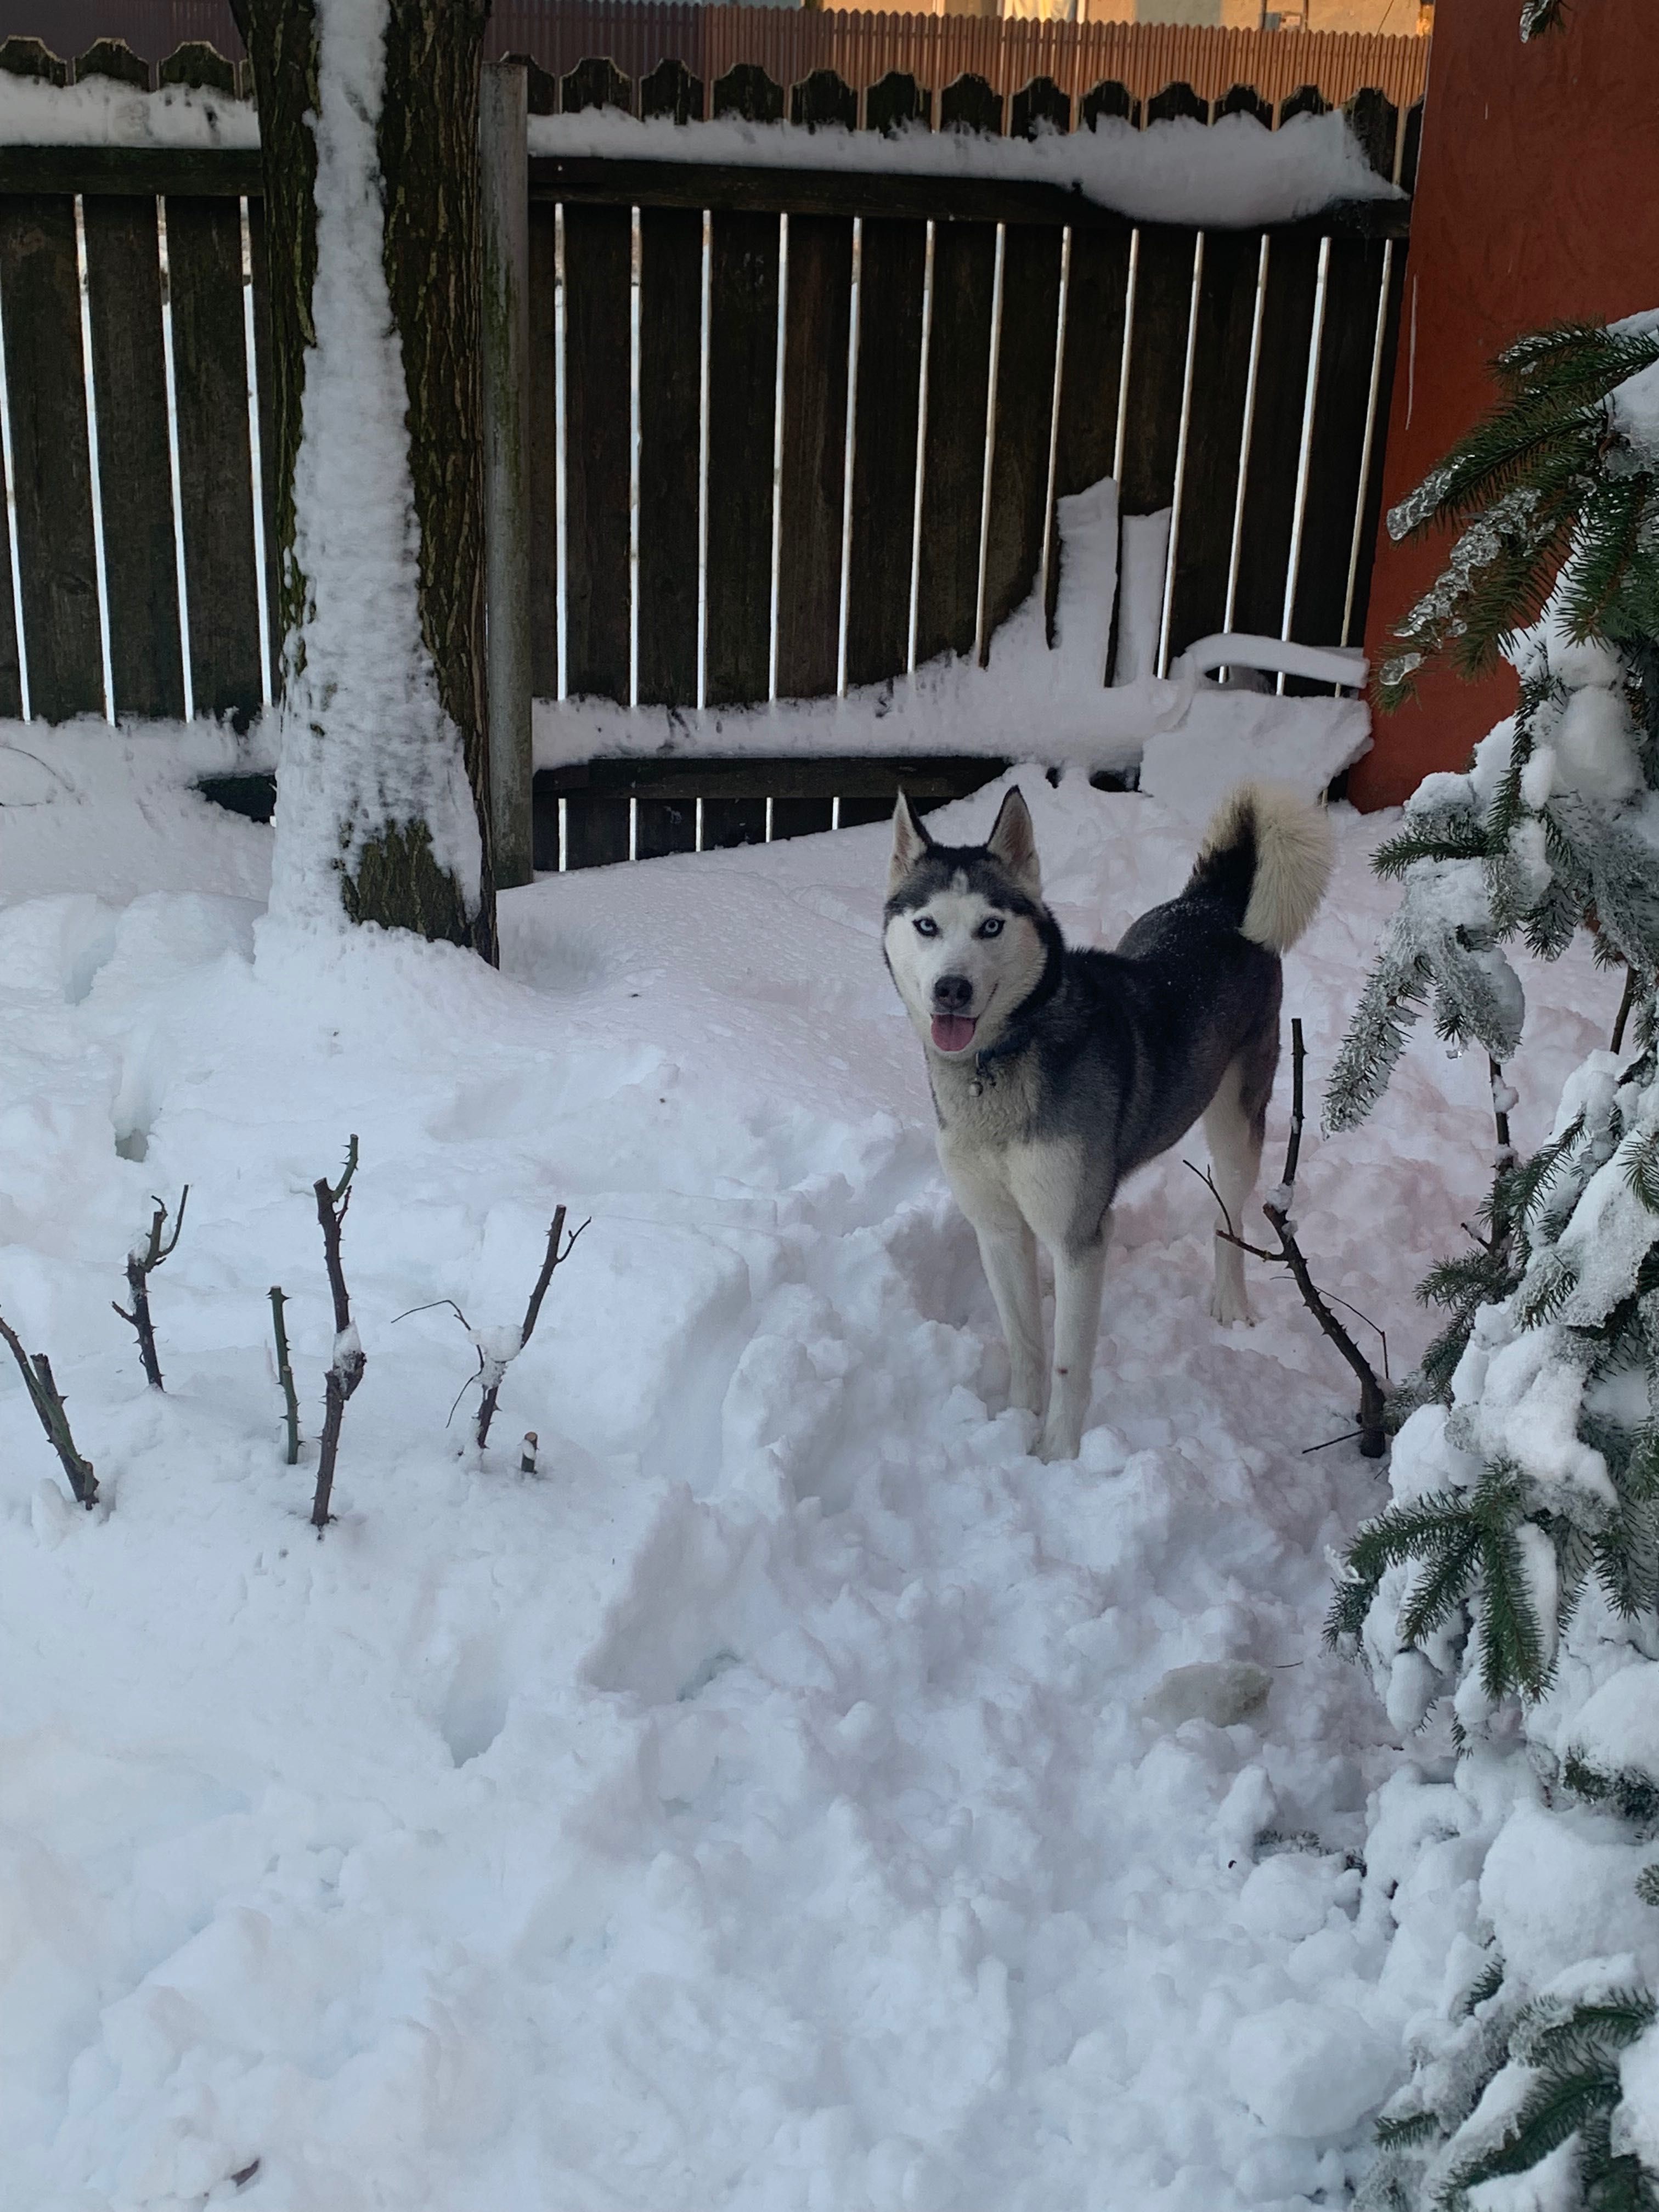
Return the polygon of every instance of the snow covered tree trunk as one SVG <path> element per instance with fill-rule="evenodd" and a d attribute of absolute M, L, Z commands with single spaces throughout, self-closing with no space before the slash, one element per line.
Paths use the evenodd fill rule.
<path fill-rule="evenodd" d="M 495 953 L 486 743 L 477 118 L 486 0 L 232 0 L 254 72 L 260 118 L 275 366 L 276 512 L 283 625 L 283 697 L 271 910 L 294 920 L 374 921 Z"/>

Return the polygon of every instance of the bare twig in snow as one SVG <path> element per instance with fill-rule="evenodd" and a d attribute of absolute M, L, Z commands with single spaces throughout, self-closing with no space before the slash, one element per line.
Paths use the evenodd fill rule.
<path fill-rule="evenodd" d="M 566 1261 L 588 1221 L 565 1237 L 566 1206 L 559 1205 L 551 1223 L 543 1266 L 529 1300 L 516 1345 L 510 1349 L 498 1342 L 489 1350 L 479 1344 L 479 1378 L 483 1390 L 476 1440 L 481 1451 L 485 1446 L 507 1366 L 530 1340 L 555 1270 Z"/>
<path fill-rule="evenodd" d="M 537 1472 L 537 1456 L 538 1443 L 538 1433 L 532 1431 L 526 1432 L 521 1447 L 520 1474 L 533 1474 Z"/>
<path fill-rule="evenodd" d="M 1518 1102 L 1516 1093 L 1506 1080 L 1502 1065 L 1488 1055 L 1489 1080 L 1495 1127 L 1497 1144 L 1494 1168 L 1499 1170 L 1513 1166 L 1516 1160 L 1509 1117 Z"/>
<path fill-rule="evenodd" d="M 1357 1433 L 1362 1455 L 1379 1459 L 1384 1453 L 1383 1413 L 1387 1392 L 1371 1366 L 1315 1284 L 1296 1235 L 1291 1209 L 1304 1124 L 1304 1077 L 1305 1052 L 1301 1019 L 1292 1018 L 1292 1109 L 1284 1176 L 1279 1187 L 1263 1204 L 1263 1212 L 1279 1241 L 1277 1253 L 1249 1243 L 1240 1236 L 1210 1174 L 1200 1174 L 1212 1192 L 1227 1224 L 1221 1238 L 1260 1260 L 1287 1265 L 1306 1307 L 1354 1374 L 1361 1388 Z M 1386 1338 L 1380 1328 L 1386 1365 Z M 1372 1328 L 1378 1326 L 1359 1313 Z"/>
<path fill-rule="evenodd" d="M 1627 967 L 1623 993 L 1610 1040 L 1610 1050 L 1616 1054 L 1622 1050 L 1626 1028 L 1639 988 L 1638 973 L 1633 967 Z"/>
<path fill-rule="evenodd" d="M 112 1301 L 112 1310 L 136 1329 L 142 1365 L 149 1386 L 160 1390 L 164 1388 L 157 1355 L 149 1297 L 149 1277 L 174 1251 L 181 1232 L 189 1189 L 187 1184 L 183 1189 L 170 1240 L 162 1241 L 170 1211 L 158 1197 L 152 1200 L 155 1209 L 146 1243 L 134 1245 L 128 1255 L 126 1273 L 133 1310 L 128 1311 Z"/>
<path fill-rule="evenodd" d="M 42 1427 L 64 1469 L 75 1500 L 89 1510 L 100 1496 L 93 1465 L 80 1455 L 75 1446 L 62 1395 L 56 1384 L 48 1357 L 43 1352 L 27 1356 L 15 1330 L 0 1316 L 0 1335 L 9 1346 Z"/>
<path fill-rule="evenodd" d="M 366 1363 L 358 1333 L 352 1320 L 341 1257 L 341 1231 L 349 1203 L 350 1187 L 358 1162 L 358 1138 L 350 1136 L 345 1170 L 338 1183 L 331 1185 L 326 1177 L 319 1178 L 313 1188 L 324 1242 L 325 1265 L 334 1307 L 335 1331 L 331 1361 L 325 1376 L 325 1413 L 319 1443 L 318 1478 L 311 1519 L 320 1534 L 331 1517 L 329 1508 L 344 1407 L 359 1385 Z"/>
<path fill-rule="evenodd" d="M 291 1467 L 298 1462 L 300 1442 L 298 1399 L 290 1361 L 284 1318 L 285 1295 L 279 1285 L 272 1285 L 269 1293 L 272 1308 L 278 1382 L 284 1395 L 286 1434 L 286 1463 Z"/>

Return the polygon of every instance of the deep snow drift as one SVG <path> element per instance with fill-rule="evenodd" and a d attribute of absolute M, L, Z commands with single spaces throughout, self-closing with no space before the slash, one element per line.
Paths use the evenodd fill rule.
<path fill-rule="evenodd" d="M 51 1355 L 111 1510 L 71 1510 L 13 1370 L 0 1373 L 0 2185 L 7 2212 L 170 2212 L 233 2197 L 263 2212 L 708 2211 L 1213 2211 L 1338 2200 L 1445 1960 L 1391 1942 L 1387 1868 L 1358 1870 L 1367 1797 L 1401 1763 L 1364 1676 L 1322 1652 L 1327 1551 L 1382 1502 L 1382 1485 L 1346 1443 L 1352 1392 L 1285 1279 L 1253 1270 L 1254 1332 L 1209 1322 L 1210 1200 L 1176 1151 L 1125 1194 L 1083 1460 L 1051 1468 L 1029 1459 L 978 1259 L 936 1171 L 920 1054 L 879 963 L 884 830 L 549 879 L 502 900 L 505 973 L 405 939 L 285 935 L 260 916 L 264 835 L 170 788 L 114 735 L 100 769 L 36 805 L 0 805 L 0 1312 Z M 1429 1331 L 1409 1292 L 1485 1189 L 1484 1066 L 1421 1041 L 1364 1130 L 1304 1151 L 1297 1216 L 1322 1282 L 1387 1324 L 1396 1373 Z M 1185 875 L 1193 834 L 1152 799 L 1048 786 L 1027 771 L 1051 898 L 1070 934 L 1109 939 Z M 309 1439 L 331 1328 L 311 1182 L 362 1140 L 344 1255 L 369 1365 L 347 1415 L 332 1529 L 306 1526 L 313 1466 L 283 1467 L 266 1289 L 285 1285 Z M 1320 1085 L 1390 893 L 1365 871 L 1379 827 L 1342 812 L 1333 895 L 1285 975 Z M 487 1463 L 445 1419 L 472 1360 L 453 1314 L 404 1310 L 451 1296 L 481 1325 L 519 1316 L 556 1201 L 591 1225 L 507 1381 Z M 1617 991 L 1577 957 L 1534 975 L 1516 1137 L 1536 1143 L 1566 1069 L 1605 1034 Z M 112 1297 L 150 1197 L 191 1184 L 184 1241 L 154 1283 L 166 1397 L 146 1391 Z M 992 792 L 935 820 L 980 835 Z M 1211 1662 L 1250 1662 L 1255 1676 L 1164 1677 Z M 541 1473 L 518 1474 L 518 1437 L 536 1428 Z M 1183 1717 L 1224 1689 L 1242 1718 Z"/>

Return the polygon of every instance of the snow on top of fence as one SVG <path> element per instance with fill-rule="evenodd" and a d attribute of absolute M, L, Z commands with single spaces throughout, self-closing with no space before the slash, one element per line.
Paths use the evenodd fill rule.
<path fill-rule="evenodd" d="M 593 107 L 572 114 L 531 117 L 528 149 L 532 155 L 603 156 L 752 167 L 1042 182 L 1078 191 L 1087 199 L 1141 221 L 1238 226 L 1296 220 L 1339 201 L 1401 198 L 1399 189 L 1376 174 L 1341 112 L 1297 115 L 1272 132 L 1249 114 L 1231 114 L 1207 126 L 1185 118 L 1156 123 L 1144 131 L 1114 118 L 1066 135 L 1046 131 L 1029 140 L 913 126 L 891 134 L 721 118 L 684 126 L 665 118 L 641 121 L 618 109 Z"/>
<path fill-rule="evenodd" d="M 71 86 L 59 87 L 40 79 L 0 72 L 0 144 L 209 149 L 258 148 L 258 117 L 252 104 L 211 89 L 169 85 L 154 92 L 108 77 L 91 76 Z"/>

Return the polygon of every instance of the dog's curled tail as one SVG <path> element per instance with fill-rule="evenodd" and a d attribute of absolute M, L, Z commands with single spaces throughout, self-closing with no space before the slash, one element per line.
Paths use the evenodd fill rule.
<path fill-rule="evenodd" d="M 1325 809 L 1284 786 L 1255 781 L 1240 786 L 1220 807 L 1205 832 L 1188 888 L 1217 893 L 1236 905 L 1242 934 L 1275 953 L 1283 953 L 1300 938 L 1313 918 L 1329 879 L 1333 860 L 1333 838 Z"/>

